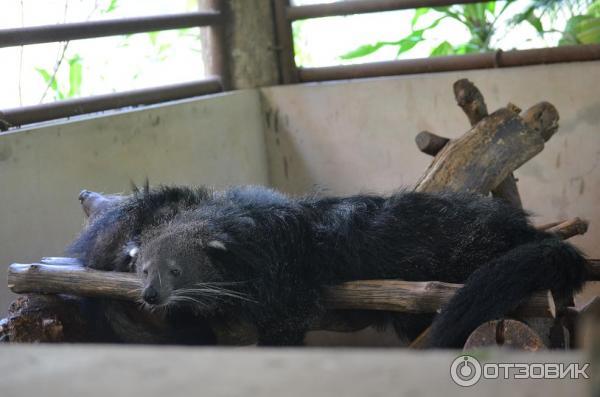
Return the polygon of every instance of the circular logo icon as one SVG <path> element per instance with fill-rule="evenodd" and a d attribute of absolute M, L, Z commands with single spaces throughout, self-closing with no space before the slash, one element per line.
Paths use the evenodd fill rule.
<path fill-rule="evenodd" d="M 472 386 L 478 382 L 482 375 L 482 369 L 481 365 L 477 359 L 471 356 L 466 355 L 462 355 L 453 360 L 450 370 L 450 374 L 453 381 L 458 385 L 464 387 Z"/>

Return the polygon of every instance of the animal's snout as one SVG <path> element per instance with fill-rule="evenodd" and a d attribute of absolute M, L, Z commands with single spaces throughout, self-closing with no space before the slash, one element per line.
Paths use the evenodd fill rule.
<path fill-rule="evenodd" d="M 152 287 L 147 287 L 143 292 L 142 297 L 144 301 L 150 304 L 154 304 L 158 303 L 159 297 L 158 292 Z"/>

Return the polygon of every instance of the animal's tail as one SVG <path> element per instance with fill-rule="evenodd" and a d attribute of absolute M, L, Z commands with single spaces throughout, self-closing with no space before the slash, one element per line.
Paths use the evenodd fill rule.
<path fill-rule="evenodd" d="M 585 280 L 587 269 L 586 261 L 580 252 L 571 245 L 554 238 L 550 237 L 540 241 L 524 244 L 489 262 L 477 269 L 466 281 L 464 287 L 459 290 L 433 322 L 429 343 L 433 347 L 462 347 L 469 334 L 478 326 L 487 321 L 500 318 L 514 309 L 534 292 L 542 290 L 551 290 L 554 297 L 565 299 L 580 290 Z"/>

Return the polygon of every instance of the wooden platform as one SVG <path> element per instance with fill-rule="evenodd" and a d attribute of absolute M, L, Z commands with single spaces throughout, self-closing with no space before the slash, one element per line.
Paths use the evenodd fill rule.
<path fill-rule="evenodd" d="M 309 397 L 324 396 L 380 396 L 384 397 L 413 396 L 469 396 L 473 395 L 504 396 L 571 396 L 590 395 L 591 382 L 583 380 L 481 380 L 474 386 L 465 388 L 455 385 L 450 378 L 450 364 L 460 351 L 415 352 L 391 349 L 312 349 L 204 348 L 70 345 L 0 345 L 0 393 L 3 397 L 24 396 L 63 397 L 67 396 L 106 397 L 130 396 L 157 397 L 196 396 L 268 396 L 272 397 L 295 396 Z M 494 350 L 477 353 L 482 362 L 586 362 L 583 353 L 574 352 L 525 354 Z"/>

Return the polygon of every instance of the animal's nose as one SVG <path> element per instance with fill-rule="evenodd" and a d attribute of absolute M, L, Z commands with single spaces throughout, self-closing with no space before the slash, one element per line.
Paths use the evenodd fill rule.
<path fill-rule="evenodd" d="M 145 289 L 142 296 L 144 301 L 150 304 L 156 304 L 158 301 L 158 293 L 154 288 L 150 287 Z"/>

